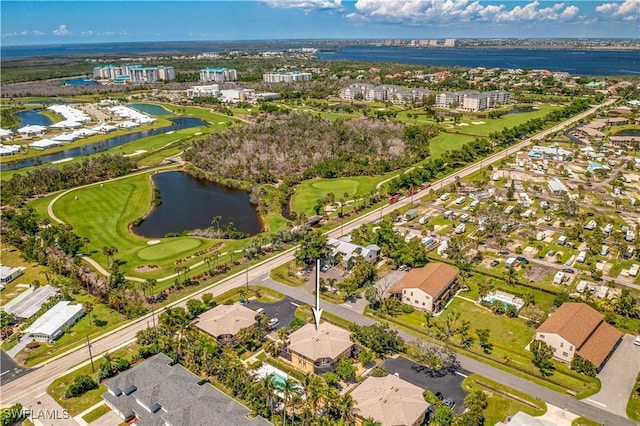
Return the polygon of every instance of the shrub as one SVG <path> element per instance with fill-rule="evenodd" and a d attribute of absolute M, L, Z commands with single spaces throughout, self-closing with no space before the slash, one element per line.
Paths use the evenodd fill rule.
<path fill-rule="evenodd" d="M 571 363 L 571 369 L 579 373 L 585 374 L 590 377 L 596 377 L 596 369 L 594 365 L 589 361 L 583 358 L 578 355 L 575 355 Z"/>
<path fill-rule="evenodd" d="M 70 398 L 75 397 L 81 395 L 90 390 L 97 388 L 98 384 L 87 375 L 78 375 L 75 379 L 69 386 L 66 390 L 64 396 L 66 398 Z"/>
<path fill-rule="evenodd" d="M 401 309 L 404 314 L 410 314 L 414 312 L 414 310 L 413 306 L 405 304 L 404 304 Z"/>
<path fill-rule="evenodd" d="M 31 341 L 33 342 L 30 342 L 25 346 L 29 349 L 35 349 L 39 347 L 40 347 L 40 343 L 36 341 Z"/>

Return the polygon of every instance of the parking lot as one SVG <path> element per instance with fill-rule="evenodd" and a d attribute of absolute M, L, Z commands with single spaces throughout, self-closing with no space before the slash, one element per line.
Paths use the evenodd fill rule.
<path fill-rule="evenodd" d="M 288 296 L 286 296 L 283 300 L 275 303 L 265 303 L 257 301 L 249 301 L 245 306 L 255 310 L 262 307 L 265 311 L 265 315 L 270 318 L 278 318 L 279 322 L 274 329 L 276 330 L 284 326 L 288 327 L 295 317 L 295 311 L 298 306 L 304 305 L 304 303 Z"/>
<path fill-rule="evenodd" d="M 428 389 L 434 393 L 441 392 L 444 398 L 452 398 L 455 402 L 454 412 L 458 414 L 462 413 L 465 408 L 463 402 L 464 398 L 467 394 L 462 387 L 462 382 L 465 376 L 472 373 L 462 369 L 458 370 L 456 374 L 450 374 L 440 377 L 433 377 L 429 375 L 428 369 L 421 365 L 402 357 L 386 359 L 381 366 L 390 374 L 397 374 L 400 378 L 426 390 Z"/>

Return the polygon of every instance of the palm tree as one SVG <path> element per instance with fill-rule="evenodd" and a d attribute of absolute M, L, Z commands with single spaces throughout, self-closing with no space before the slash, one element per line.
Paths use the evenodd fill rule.
<path fill-rule="evenodd" d="M 362 426 L 382 426 L 382 423 L 376 420 L 371 417 L 366 418 L 362 424 Z"/>
<path fill-rule="evenodd" d="M 507 284 L 511 286 L 511 285 L 515 285 L 516 281 L 517 274 L 515 268 L 511 267 L 509 267 L 505 275 L 505 279 Z"/>
<path fill-rule="evenodd" d="M 355 415 L 359 409 L 356 407 L 356 403 L 351 394 L 347 393 L 340 398 L 339 404 L 339 408 L 341 413 L 341 417 L 344 422 L 351 422 L 355 421 Z"/>
<path fill-rule="evenodd" d="M 286 419 L 287 405 L 289 402 L 293 402 L 293 400 L 297 392 L 297 386 L 296 382 L 291 379 L 286 378 L 280 385 L 281 390 L 283 395 L 283 425 L 286 425 Z"/>
<path fill-rule="evenodd" d="M 85 302 L 83 305 L 83 312 L 89 316 L 89 322 L 91 326 L 92 324 L 92 322 L 91 313 L 93 309 L 93 304 L 90 302 Z"/>

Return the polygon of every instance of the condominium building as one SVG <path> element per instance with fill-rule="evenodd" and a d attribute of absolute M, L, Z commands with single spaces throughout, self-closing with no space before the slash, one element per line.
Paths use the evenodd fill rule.
<path fill-rule="evenodd" d="M 302 72 L 294 71 L 292 72 L 285 72 L 267 73 L 263 74 L 263 81 L 269 83 L 279 83 L 283 82 L 287 83 L 291 82 L 310 81 L 312 80 L 312 74 L 307 72 Z"/>
<path fill-rule="evenodd" d="M 221 83 L 231 81 L 238 81 L 237 73 L 236 69 L 224 68 L 204 68 L 200 70 L 200 81 L 205 82 L 214 82 Z"/>
<path fill-rule="evenodd" d="M 381 85 L 375 86 L 371 84 L 361 83 L 354 83 L 340 90 L 339 94 L 340 98 L 351 100 L 356 98 L 356 96 L 361 95 L 362 99 L 368 101 L 381 101 L 383 102 L 390 101 L 397 104 L 402 104 L 414 102 L 426 99 L 432 93 L 428 90 L 419 88 L 404 89 L 397 85 Z"/>
<path fill-rule="evenodd" d="M 93 77 L 97 80 L 110 80 L 116 82 L 147 83 L 153 83 L 161 81 L 170 81 L 175 79 L 175 68 L 167 66 L 144 67 L 140 65 L 123 65 L 119 66 L 109 65 L 104 66 L 98 66 L 93 69 Z"/>
<path fill-rule="evenodd" d="M 509 103 L 510 99 L 510 92 L 502 90 L 496 90 L 484 92 L 465 90 L 466 91 L 448 92 L 441 93 L 436 96 L 436 107 L 445 108 L 459 108 L 470 111 L 480 111 Z"/>

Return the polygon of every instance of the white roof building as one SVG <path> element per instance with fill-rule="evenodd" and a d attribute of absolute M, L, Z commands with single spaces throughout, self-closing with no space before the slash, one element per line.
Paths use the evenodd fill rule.
<path fill-rule="evenodd" d="M 5 307 L 6 312 L 14 315 L 20 319 L 28 319 L 38 312 L 45 303 L 52 297 L 58 293 L 58 290 L 54 287 L 50 285 L 45 285 L 38 288 L 28 295 L 9 307 Z"/>
<path fill-rule="evenodd" d="M 0 156 L 14 155 L 15 154 L 19 153 L 21 149 L 21 145 L 6 145 L 0 144 Z"/>
<path fill-rule="evenodd" d="M 557 178 L 553 178 L 548 181 L 548 187 L 549 189 L 553 195 L 563 195 L 568 193 L 569 192 L 567 187 Z"/>
<path fill-rule="evenodd" d="M 11 267 L 5 266 L 0 264 L 0 283 L 8 283 L 19 276 L 23 274 L 24 267 Z"/>
<path fill-rule="evenodd" d="M 29 146 L 35 149 L 41 149 L 41 150 L 62 146 L 62 142 L 49 139 L 43 139 L 29 144 Z"/>
<path fill-rule="evenodd" d="M 70 305 L 68 301 L 61 301 L 55 305 L 40 317 L 30 326 L 24 331 L 26 336 L 35 340 L 47 341 L 52 342 L 62 335 L 65 327 L 73 325 L 79 318 L 83 316 L 83 308 L 82 304 Z"/>
<path fill-rule="evenodd" d="M 11 136 L 14 133 L 10 130 L 0 128 L 0 138 L 3 138 Z"/>
<path fill-rule="evenodd" d="M 33 135 L 42 134 L 46 131 L 47 127 L 39 125 L 28 125 L 18 129 L 17 131 L 20 135 L 25 136 Z"/>

